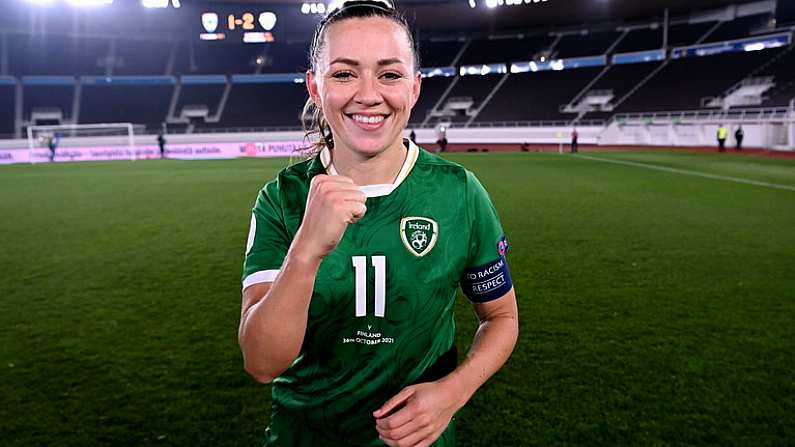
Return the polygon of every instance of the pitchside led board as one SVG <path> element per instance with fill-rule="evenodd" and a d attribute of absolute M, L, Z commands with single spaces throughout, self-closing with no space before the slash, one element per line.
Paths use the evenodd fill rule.
<path fill-rule="evenodd" d="M 273 42 L 278 32 L 279 18 L 273 8 L 267 8 L 263 5 L 252 4 L 249 8 L 216 8 L 203 10 L 196 19 L 196 26 L 200 31 L 199 36 L 202 41 L 226 41 L 250 43 L 260 43 Z"/>

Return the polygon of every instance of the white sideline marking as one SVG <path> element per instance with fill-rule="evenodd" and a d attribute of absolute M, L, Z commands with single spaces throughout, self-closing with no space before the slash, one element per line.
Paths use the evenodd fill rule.
<path fill-rule="evenodd" d="M 728 181 L 738 183 L 790 191 L 795 192 L 795 187 L 791 186 L 752 180 L 720 175 L 703 173 L 696 171 L 685 170 L 643 163 L 620 160 L 607 159 L 585 155 L 577 154 L 576 157 L 583 158 L 590 160 L 616 164 L 638 167 L 654 170 L 718 180 Z"/>

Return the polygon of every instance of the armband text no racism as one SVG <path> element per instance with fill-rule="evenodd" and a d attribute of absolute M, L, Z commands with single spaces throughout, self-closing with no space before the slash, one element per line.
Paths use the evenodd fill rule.
<path fill-rule="evenodd" d="M 464 293 L 472 303 L 484 303 L 497 299 L 501 297 L 511 290 L 512 286 L 512 282 L 505 256 L 500 256 L 496 261 L 472 268 L 466 269 L 461 280 L 461 286 Z"/>

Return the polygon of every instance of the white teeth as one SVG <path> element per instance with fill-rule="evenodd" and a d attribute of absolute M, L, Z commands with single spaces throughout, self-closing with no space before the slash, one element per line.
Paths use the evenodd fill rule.
<path fill-rule="evenodd" d="M 356 115 L 352 115 L 352 117 L 355 121 L 364 123 L 373 124 L 379 123 L 383 121 L 384 120 L 384 116 L 380 115 L 376 116 L 370 116 L 358 115 L 354 114 Z"/>

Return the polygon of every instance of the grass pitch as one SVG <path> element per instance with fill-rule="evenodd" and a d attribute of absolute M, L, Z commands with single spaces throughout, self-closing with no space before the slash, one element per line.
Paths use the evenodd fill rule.
<path fill-rule="evenodd" d="M 718 179 L 556 154 L 458 154 L 448 156 L 475 171 L 489 190 L 513 247 L 509 259 L 519 299 L 521 331 L 518 347 L 506 367 L 487 383 L 458 415 L 460 446 L 651 445 L 787 445 L 795 436 L 795 161 L 674 152 L 588 153 L 594 157 L 726 177 Z M 245 376 L 236 338 L 240 301 L 240 273 L 251 204 L 260 186 L 288 161 L 243 159 L 218 161 L 138 161 L 0 167 L 0 437 L 4 446 L 105 446 L 192 445 L 237 446 L 259 444 L 268 416 L 270 390 Z M 457 310 L 459 346 L 466 351 L 477 321 L 463 298 Z M 737 183 L 729 178 L 773 184 L 783 188 Z"/>

